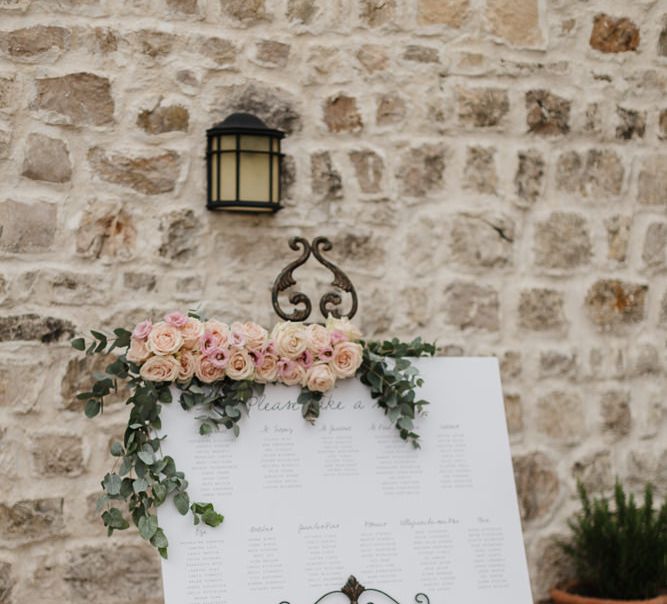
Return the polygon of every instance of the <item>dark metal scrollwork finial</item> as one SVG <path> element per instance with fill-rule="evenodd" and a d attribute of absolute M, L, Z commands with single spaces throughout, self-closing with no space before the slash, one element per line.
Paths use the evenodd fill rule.
<path fill-rule="evenodd" d="M 349 313 L 342 313 L 339 307 L 342 303 L 342 298 L 338 291 L 329 291 L 321 298 L 319 308 L 324 318 L 331 315 L 337 318 L 346 317 L 351 319 L 356 313 L 358 309 L 358 299 L 356 291 L 351 281 L 341 269 L 323 256 L 322 252 L 329 252 L 334 245 L 325 237 L 316 237 L 310 245 L 306 239 L 295 237 L 289 240 L 289 247 L 297 252 L 303 246 L 302 255 L 296 260 L 290 263 L 279 275 L 274 283 L 272 291 L 272 301 L 275 312 L 284 320 L 293 321 L 306 321 L 312 312 L 312 304 L 309 298 L 302 292 L 295 292 L 290 295 L 289 302 L 296 307 L 291 313 L 285 312 L 281 307 L 278 299 L 280 294 L 296 284 L 293 274 L 295 270 L 307 262 L 311 254 L 324 266 L 335 275 L 331 285 L 351 295 L 352 299 L 352 305 Z"/>

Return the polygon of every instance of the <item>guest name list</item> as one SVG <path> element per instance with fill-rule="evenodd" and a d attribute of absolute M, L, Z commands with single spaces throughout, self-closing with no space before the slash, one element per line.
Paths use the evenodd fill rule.
<path fill-rule="evenodd" d="M 310 604 L 329 591 L 340 589 L 352 573 L 365 587 L 380 589 L 402 603 L 414 602 L 416 593 L 426 593 L 432 604 L 448 604 L 456 601 L 469 603 L 526 604 L 532 603 L 513 477 L 497 362 L 492 359 L 436 359 L 416 360 L 425 382 L 419 397 L 430 401 L 426 415 L 416 420 L 422 446 L 418 451 L 400 439 L 395 429 L 376 407 L 366 388 L 356 380 L 343 381 L 323 400 L 321 417 L 313 427 L 302 419 L 295 388 L 268 386 L 264 394 L 251 402 L 249 416 L 242 421 L 240 438 L 222 432 L 201 438 L 193 413 L 187 414 L 176 402 L 163 409 L 164 452 L 175 456 L 189 480 L 191 497 L 197 501 L 212 501 L 227 519 L 219 528 L 193 527 L 190 517 L 181 517 L 168 502 L 158 516 L 170 540 L 170 558 L 162 563 L 166 604 L 279 604 L 283 602 Z M 326 604 L 349 603 L 341 594 L 328 597 Z"/>

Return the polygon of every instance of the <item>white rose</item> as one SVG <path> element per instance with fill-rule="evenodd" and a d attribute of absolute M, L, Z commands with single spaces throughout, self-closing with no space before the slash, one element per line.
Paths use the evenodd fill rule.
<path fill-rule="evenodd" d="M 309 349 L 313 354 L 318 355 L 323 350 L 328 348 L 330 344 L 330 335 L 328 330 L 324 326 L 317 324 L 311 324 L 306 329 L 306 335 Z"/>
<path fill-rule="evenodd" d="M 195 375 L 201 382 L 209 384 L 223 379 L 225 375 L 225 369 L 215 366 L 207 357 L 196 357 L 197 360 L 195 368 Z"/>
<path fill-rule="evenodd" d="M 302 355 L 307 348 L 308 343 L 306 336 L 305 328 L 302 324 L 290 322 L 285 322 L 277 325 L 272 334 L 272 338 L 278 355 L 290 359 L 295 359 Z"/>
<path fill-rule="evenodd" d="M 346 318 L 337 319 L 330 315 L 326 322 L 326 326 L 329 331 L 338 330 L 347 336 L 350 340 L 355 341 L 362 339 L 362 332 Z"/>
<path fill-rule="evenodd" d="M 251 350 L 258 350 L 264 347 L 268 338 L 268 331 L 256 323 L 252 322 L 245 322 L 244 327 L 246 338 L 246 347 Z"/>

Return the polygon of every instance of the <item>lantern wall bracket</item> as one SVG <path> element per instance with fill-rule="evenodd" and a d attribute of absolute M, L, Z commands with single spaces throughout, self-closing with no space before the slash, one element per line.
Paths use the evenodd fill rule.
<path fill-rule="evenodd" d="M 334 278 L 331 284 L 336 290 L 327 292 L 320 300 L 319 307 L 322 316 L 326 318 L 330 315 L 336 318 L 353 318 L 358 309 L 358 299 L 356 291 L 349 277 L 338 267 L 324 257 L 323 253 L 331 250 L 333 246 L 329 239 L 322 237 L 317 237 L 310 243 L 302 237 L 293 237 L 289 242 L 289 247 L 295 251 L 301 250 L 301 255 L 283 269 L 276 279 L 272 289 L 272 301 L 275 312 L 284 320 L 297 322 L 306 321 L 310 316 L 313 309 L 311 301 L 305 293 L 299 291 L 293 292 L 289 295 L 289 302 L 295 307 L 291 312 L 287 312 L 280 306 L 279 295 L 297 284 L 293 274 L 295 270 L 306 263 L 312 254 L 321 264 L 333 273 Z M 350 310 L 346 313 L 342 313 L 340 307 L 343 301 L 340 291 L 351 294 L 352 304 Z"/>
<path fill-rule="evenodd" d="M 315 601 L 313 604 L 325 604 L 325 601 L 336 594 L 342 594 L 346 596 L 351 604 L 358 604 L 362 595 L 369 594 L 374 594 L 381 597 L 383 602 L 394 604 L 401 604 L 400 602 L 389 595 L 385 592 L 377 589 L 365 588 L 354 576 L 350 576 L 344 587 L 339 590 L 328 592 Z M 414 597 L 414 601 L 418 604 L 430 604 L 430 598 L 424 593 L 419 593 Z M 284 601 L 279 604 L 290 604 L 288 601 Z M 377 604 L 382 604 L 378 600 Z"/>

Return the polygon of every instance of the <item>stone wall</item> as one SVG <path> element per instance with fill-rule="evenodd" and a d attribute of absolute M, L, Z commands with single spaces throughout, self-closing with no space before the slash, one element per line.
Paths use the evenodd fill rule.
<path fill-rule="evenodd" d="M 98 481 L 109 466 L 108 441 L 123 428 L 124 406 L 112 404 L 99 424 L 86 421 L 73 394 L 86 383 L 89 368 L 69 349 L 68 338 L 89 327 L 127 325 L 146 315 L 202 304 L 209 315 L 271 323 L 270 283 L 289 257 L 288 236 L 326 234 L 334 240 L 336 257 L 360 288 L 360 322 L 368 336 L 419 334 L 439 342 L 443 355 L 497 355 L 501 360 L 520 500 L 537 601 L 565 571 L 551 540 L 576 506 L 575 480 L 607 489 L 617 474 L 635 488 L 650 479 L 667 489 L 665 342 L 667 323 L 667 4 L 659 0 L 43 0 L 0 0 L 0 572 L 0 603 L 59 602 L 161 602 L 158 560 L 132 533 L 107 541 L 93 510 Z M 204 130 L 236 109 L 249 110 L 287 132 L 286 209 L 276 216 L 246 217 L 208 213 L 204 208 Z"/>

